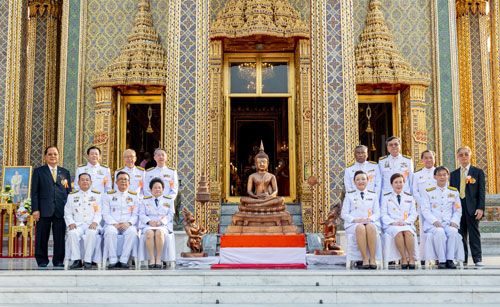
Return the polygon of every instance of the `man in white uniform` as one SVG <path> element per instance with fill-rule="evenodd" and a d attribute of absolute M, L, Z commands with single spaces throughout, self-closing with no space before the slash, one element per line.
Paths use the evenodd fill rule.
<path fill-rule="evenodd" d="M 392 136 L 386 140 L 387 149 L 390 154 L 379 159 L 379 166 L 380 172 L 382 176 L 382 194 L 392 192 L 392 187 L 390 183 L 390 179 L 392 175 L 396 173 L 400 173 L 404 176 L 405 180 L 405 185 L 403 189 L 406 193 L 411 193 L 411 189 L 412 185 L 411 181 L 413 176 L 413 162 L 410 156 L 403 156 L 401 153 L 401 141 L 398 137 Z"/>
<path fill-rule="evenodd" d="M 111 173 L 109 167 L 99 164 L 101 156 L 101 152 L 99 148 L 95 146 L 93 146 L 87 149 L 87 158 L 88 162 L 87 164 L 79 165 L 77 168 L 75 176 L 74 189 L 79 191 L 78 180 L 79 174 L 84 173 L 89 173 L 92 179 L 92 190 L 96 190 L 103 194 L 104 193 L 112 189 Z"/>
<path fill-rule="evenodd" d="M 106 224 L 104 234 L 104 241 L 105 247 L 108 251 L 108 255 L 103 256 L 109 258 L 109 263 L 108 268 L 113 269 L 118 267 L 127 269 L 129 268 L 128 261 L 134 246 L 138 240 L 138 236 L 136 226 L 138 219 L 139 198 L 135 192 L 128 191 L 130 184 L 129 174 L 122 172 L 118 172 L 117 179 L 118 191 L 109 191 L 103 198 L 103 217 Z M 118 264 L 117 251 L 117 235 L 121 233 L 124 237 L 124 241 L 121 255 Z"/>
<path fill-rule="evenodd" d="M 434 253 L 437 257 L 439 261 L 438 267 L 441 269 L 448 268 L 455 269 L 454 260 L 457 254 L 463 254 L 463 247 L 461 243 L 462 238 L 459 233 L 459 228 L 462 211 L 458 190 L 454 187 L 448 186 L 449 170 L 443 166 L 438 166 L 434 172 L 437 185 L 434 187 L 426 189 L 426 194 L 422 208 L 424 219 L 423 227 L 425 232 L 432 234 L 433 240 L 431 246 L 426 246 L 426 250 L 434 249 Z M 459 249 L 462 249 L 462 253 L 459 253 Z"/>
<path fill-rule="evenodd" d="M 80 245 L 80 241 L 83 235 L 85 235 L 84 244 L 84 265 L 85 269 L 92 269 L 92 259 L 96 245 L 96 239 L 99 229 L 99 224 L 102 218 L 101 213 L 101 195 L 98 191 L 90 190 L 91 184 L 91 176 L 86 173 L 79 174 L 78 182 L 81 189 L 79 191 L 75 191 L 68 195 L 68 199 L 64 208 L 64 219 L 68 229 L 67 238 L 71 247 L 70 249 L 71 253 L 69 257 L 73 262 L 70 267 L 70 269 L 82 268 Z"/>
<path fill-rule="evenodd" d="M 135 150 L 131 149 L 126 149 L 123 154 L 124 167 L 115 171 L 114 176 L 115 183 L 114 184 L 114 189 L 118 191 L 118 187 L 116 181 L 116 177 L 118 172 L 122 171 L 127 173 L 130 177 L 130 184 L 129 191 L 134 191 L 140 198 L 143 194 L 144 177 L 145 173 L 144 168 L 135 165 L 137 158 Z"/>
<path fill-rule="evenodd" d="M 149 184 L 153 178 L 159 178 L 163 181 L 164 185 L 164 190 L 163 195 L 170 198 L 170 204 L 171 208 L 175 211 L 174 201 L 177 195 L 178 191 L 178 178 L 177 171 L 168 167 L 165 165 L 166 159 L 166 154 L 165 150 L 161 149 L 156 149 L 154 153 L 154 158 L 158 166 L 146 170 L 145 179 L 143 188 L 145 196 L 152 196 L 149 186 Z"/>
<path fill-rule="evenodd" d="M 368 177 L 367 189 L 376 193 L 380 196 L 381 186 L 381 177 L 380 173 L 379 168 L 376 162 L 371 161 L 367 161 L 368 155 L 368 148 L 364 145 L 358 145 L 355 149 L 355 162 L 347 167 L 344 174 L 344 183 L 346 192 L 349 191 L 355 190 L 354 179 L 354 174 L 358 171 L 362 171 L 366 173 Z"/>

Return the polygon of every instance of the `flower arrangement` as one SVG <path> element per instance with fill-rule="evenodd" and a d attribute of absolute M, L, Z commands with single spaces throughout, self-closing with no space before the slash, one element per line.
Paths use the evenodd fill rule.
<path fill-rule="evenodd" d="M 13 191 L 10 185 L 6 185 L 2 191 L 0 195 L 0 202 L 12 203 Z"/>
<path fill-rule="evenodd" d="M 31 212 L 31 199 L 29 198 L 27 198 L 20 203 L 19 207 L 16 212 L 16 216 L 19 222 L 20 222 L 20 226 L 25 226 L 24 221 L 25 223 L 27 219 Z"/>
<path fill-rule="evenodd" d="M 30 214 L 32 213 L 31 202 L 31 198 L 27 198 L 25 199 L 21 202 L 20 207 L 24 207 L 28 212 Z"/>
<path fill-rule="evenodd" d="M 469 175 L 466 177 L 466 184 L 472 184 L 476 183 L 476 179 L 472 177 Z"/>

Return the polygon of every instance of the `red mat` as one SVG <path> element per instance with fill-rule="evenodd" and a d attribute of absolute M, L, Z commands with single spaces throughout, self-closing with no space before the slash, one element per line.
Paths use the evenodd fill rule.
<path fill-rule="evenodd" d="M 299 263 L 297 264 L 213 264 L 210 269 L 307 269 L 307 265 Z"/>

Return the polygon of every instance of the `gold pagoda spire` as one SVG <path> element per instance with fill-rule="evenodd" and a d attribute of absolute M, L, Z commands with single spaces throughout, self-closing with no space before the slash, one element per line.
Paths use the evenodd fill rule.
<path fill-rule="evenodd" d="M 287 38 L 292 37 L 298 37 L 309 38 L 309 30 L 307 24 L 301 20 L 300 15 L 290 4 L 287 0 L 229 0 L 211 25 L 210 34 L 210 39 L 225 38 L 237 38 L 258 35 L 281 37 Z"/>
<path fill-rule="evenodd" d="M 393 37 L 386 24 L 381 7 L 381 2 L 378 0 L 371 0 L 369 6 L 369 10 L 366 18 L 364 30 L 360 36 L 360 40 L 355 49 L 357 84 L 376 84 L 380 83 L 397 84 L 419 84 L 428 86 L 430 83 L 430 76 L 417 72 L 403 57 L 397 48 L 394 42 Z"/>
<path fill-rule="evenodd" d="M 165 51 L 160 43 L 160 38 L 154 26 L 151 13 L 150 0 L 139 0 L 137 13 L 132 31 L 128 37 L 128 43 L 123 47 L 119 56 L 106 68 L 102 74 L 95 79 L 94 83 L 94 87 L 105 87 L 123 85 L 153 85 L 164 86 L 166 82 L 166 55 Z"/>

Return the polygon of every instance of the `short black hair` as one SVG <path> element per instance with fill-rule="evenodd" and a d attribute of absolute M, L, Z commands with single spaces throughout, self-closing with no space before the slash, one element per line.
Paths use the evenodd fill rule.
<path fill-rule="evenodd" d="M 58 146 L 52 145 L 50 145 L 46 147 L 44 151 L 44 155 L 47 155 L 49 149 L 54 148 L 56 149 L 59 154 L 59 151 L 57 147 Z"/>
<path fill-rule="evenodd" d="M 88 156 L 90 152 L 90 151 L 94 149 L 96 149 L 99 153 L 101 156 L 101 152 L 100 148 L 99 148 L 96 146 L 92 146 L 88 148 L 86 152 Z"/>
<path fill-rule="evenodd" d="M 154 178 L 150 181 L 149 186 L 150 190 L 152 189 L 155 183 L 160 183 L 162 187 L 163 190 L 164 188 L 164 183 L 160 178 L 156 177 Z"/>
<path fill-rule="evenodd" d="M 443 170 L 447 172 L 448 175 L 450 175 L 450 172 L 448 168 L 444 166 L 437 166 L 434 171 L 434 175 L 438 175 L 436 174 L 440 171 L 444 171 Z"/>
<path fill-rule="evenodd" d="M 397 140 L 400 145 L 401 145 L 401 139 L 399 137 L 395 136 L 392 136 L 386 139 L 386 147 L 390 141 Z"/>
<path fill-rule="evenodd" d="M 363 174 L 367 176 L 367 173 L 361 170 L 359 170 L 355 172 L 353 179 L 355 179 L 358 175 Z"/>
<path fill-rule="evenodd" d="M 85 172 L 84 172 L 80 174 L 79 173 L 78 179 L 80 180 L 81 177 L 85 175 L 88 176 L 92 181 L 92 178 L 90 174 Z"/>
<path fill-rule="evenodd" d="M 119 171 L 116 175 L 116 179 L 115 177 L 116 180 L 120 175 L 124 174 L 127 175 L 128 179 L 129 180 L 130 180 L 130 176 L 127 172 L 123 171 Z"/>
<path fill-rule="evenodd" d="M 405 177 L 400 173 L 397 173 L 393 174 L 390 178 L 390 182 L 392 186 L 393 181 L 397 179 L 398 178 L 403 178 L 403 181 L 405 181 Z"/>

